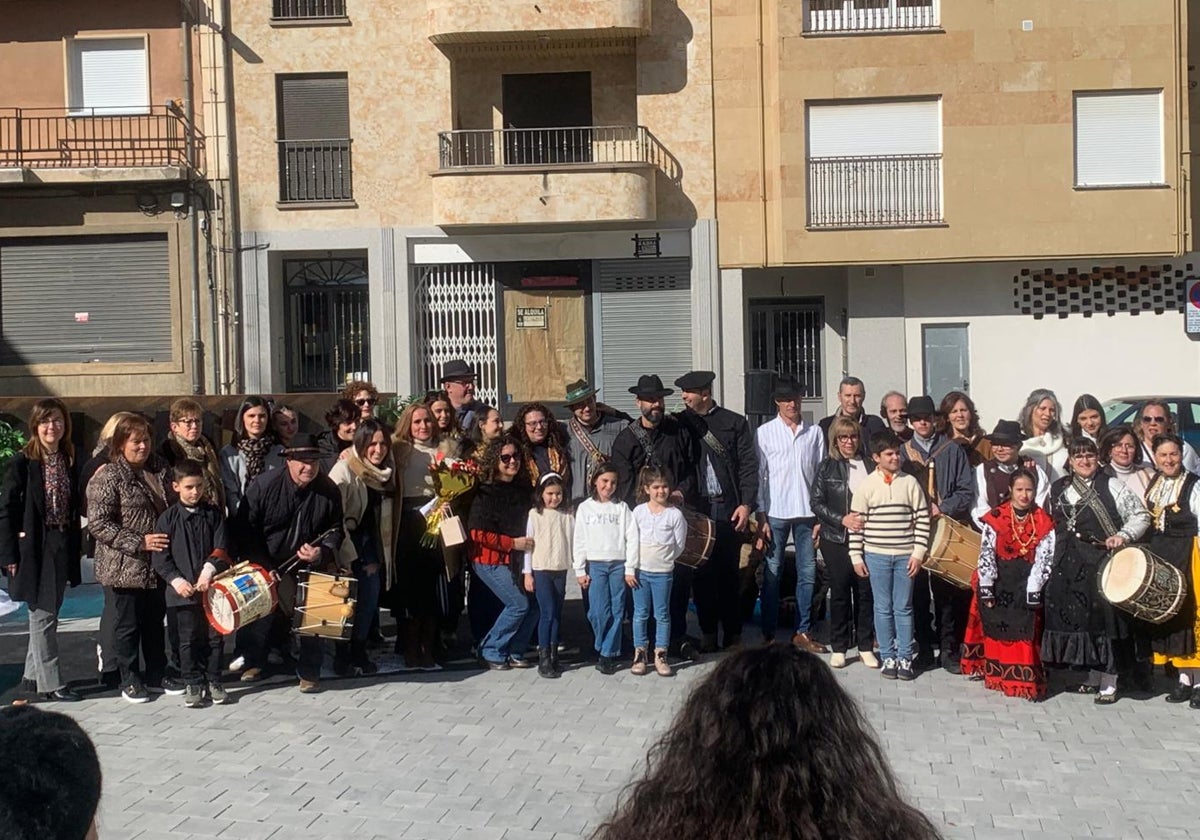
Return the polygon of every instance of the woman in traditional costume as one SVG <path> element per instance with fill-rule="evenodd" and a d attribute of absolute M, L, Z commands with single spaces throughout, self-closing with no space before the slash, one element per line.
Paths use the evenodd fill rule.
<path fill-rule="evenodd" d="M 1102 435 L 1098 444 L 1100 461 L 1108 475 L 1118 479 L 1139 498 L 1144 498 L 1154 471 L 1145 466 L 1141 446 L 1133 429 L 1128 424 L 1108 428 Z"/>

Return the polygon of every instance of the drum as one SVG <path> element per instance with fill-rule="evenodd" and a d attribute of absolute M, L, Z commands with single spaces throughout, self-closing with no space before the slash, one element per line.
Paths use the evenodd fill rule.
<path fill-rule="evenodd" d="M 977 568 L 981 545 L 980 535 L 961 523 L 941 515 L 935 520 L 932 544 L 922 563 L 923 568 L 960 588 L 969 589 L 974 574 Z"/>
<path fill-rule="evenodd" d="M 1101 594 L 1114 606 L 1142 620 L 1155 624 L 1166 622 L 1178 613 L 1186 596 L 1186 583 L 1180 570 L 1141 546 L 1128 546 L 1112 553 L 1102 565 L 1099 572 L 1099 586 Z"/>
<path fill-rule="evenodd" d="M 710 556 L 715 542 L 715 524 L 711 519 L 704 515 L 687 508 L 680 508 L 687 524 L 687 536 L 683 553 L 677 558 L 676 562 L 693 568 L 698 568 L 706 563 Z"/>
<path fill-rule="evenodd" d="M 760 521 L 758 516 L 752 514 L 749 519 L 747 530 L 738 534 L 739 544 L 739 569 L 748 569 L 752 572 L 757 569 L 767 550 L 769 541 L 763 536 L 762 526 L 765 522 L 765 517 Z"/>
<path fill-rule="evenodd" d="M 204 599 L 205 614 L 211 626 L 223 635 L 228 635 L 254 621 L 269 615 L 274 609 L 277 603 L 275 583 L 268 571 L 261 566 L 247 561 L 238 564 L 213 580 Z"/>
<path fill-rule="evenodd" d="M 330 574 L 308 571 L 299 575 L 295 609 L 293 615 L 293 631 L 297 634 L 339 639 L 349 639 L 352 633 L 357 582 L 352 575 Z"/>

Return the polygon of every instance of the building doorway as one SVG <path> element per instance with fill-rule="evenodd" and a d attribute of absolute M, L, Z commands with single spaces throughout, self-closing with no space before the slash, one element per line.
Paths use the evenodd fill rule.
<path fill-rule="evenodd" d="M 505 74 L 502 80 L 502 97 L 505 163 L 509 165 L 582 163 L 592 161 L 592 105 L 590 72 Z"/>
<path fill-rule="evenodd" d="M 347 381 L 358 378 L 370 379 L 369 335 L 370 331 L 367 262 L 366 257 L 329 257 L 316 259 L 283 259 L 286 323 L 286 388 L 288 392 L 330 392 L 340 390 Z"/>
<path fill-rule="evenodd" d="M 933 398 L 936 405 L 949 391 L 956 390 L 969 393 L 969 344 L 967 324 L 924 324 L 922 328 L 924 394 Z"/>

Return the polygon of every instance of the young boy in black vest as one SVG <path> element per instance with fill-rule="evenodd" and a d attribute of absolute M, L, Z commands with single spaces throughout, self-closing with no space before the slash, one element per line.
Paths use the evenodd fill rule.
<path fill-rule="evenodd" d="M 184 701 L 188 708 L 199 708 L 204 704 L 205 685 L 213 704 L 225 704 L 229 696 L 220 683 L 224 639 L 207 621 L 202 600 L 215 575 L 229 568 L 232 562 L 224 512 L 204 499 L 205 483 L 204 466 L 195 460 L 185 459 L 177 463 L 173 470 L 173 489 L 178 499 L 158 519 L 154 532 L 166 534 L 169 540 L 167 549 L 153 553 L 152 562 L 155 571 L 167 583 L 166 602 L 168 611 L 173 612 L 178 623 L 180 642 L 180 669 L 185 684 Z"/>

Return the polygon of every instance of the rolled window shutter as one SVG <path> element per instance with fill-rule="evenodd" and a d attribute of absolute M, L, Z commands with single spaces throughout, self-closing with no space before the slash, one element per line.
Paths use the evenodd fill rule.
<path fill-rule="evenodd" d="M 809 154 L 811 158 L 897 155 L 937 154 L 941 152 L 941 130 L 940 99 L 930 99 L 810 105 L 808 109 L 808 134 Z"/>
<path fill-rule="evenodd" d="M 85 39 L 72 41 L 70 98 L 72 111 L 99 115 L 147 112 L 150 105 L 149 98 L 147 60 L 145 42 L 142 38 L 117 38 L 113 39 Z"/>
<path fill-rule="evenodd" d="M 1164 183 L 1162 91 L 1121 91 L 1097 93 L 1078 93 L 1075 97 L 1075 133 L 1076 163 L 1075 182 L 1077 186 L 1155 185 Z"/>
<path fill-rule="evenodd" d="M 351 138 L 348 108 L 348 79 L 346 74 L 320 74 L 322 75 L 284 76 L 279 77 L 280 140 L 316 140 L 347 139 Z"/>

